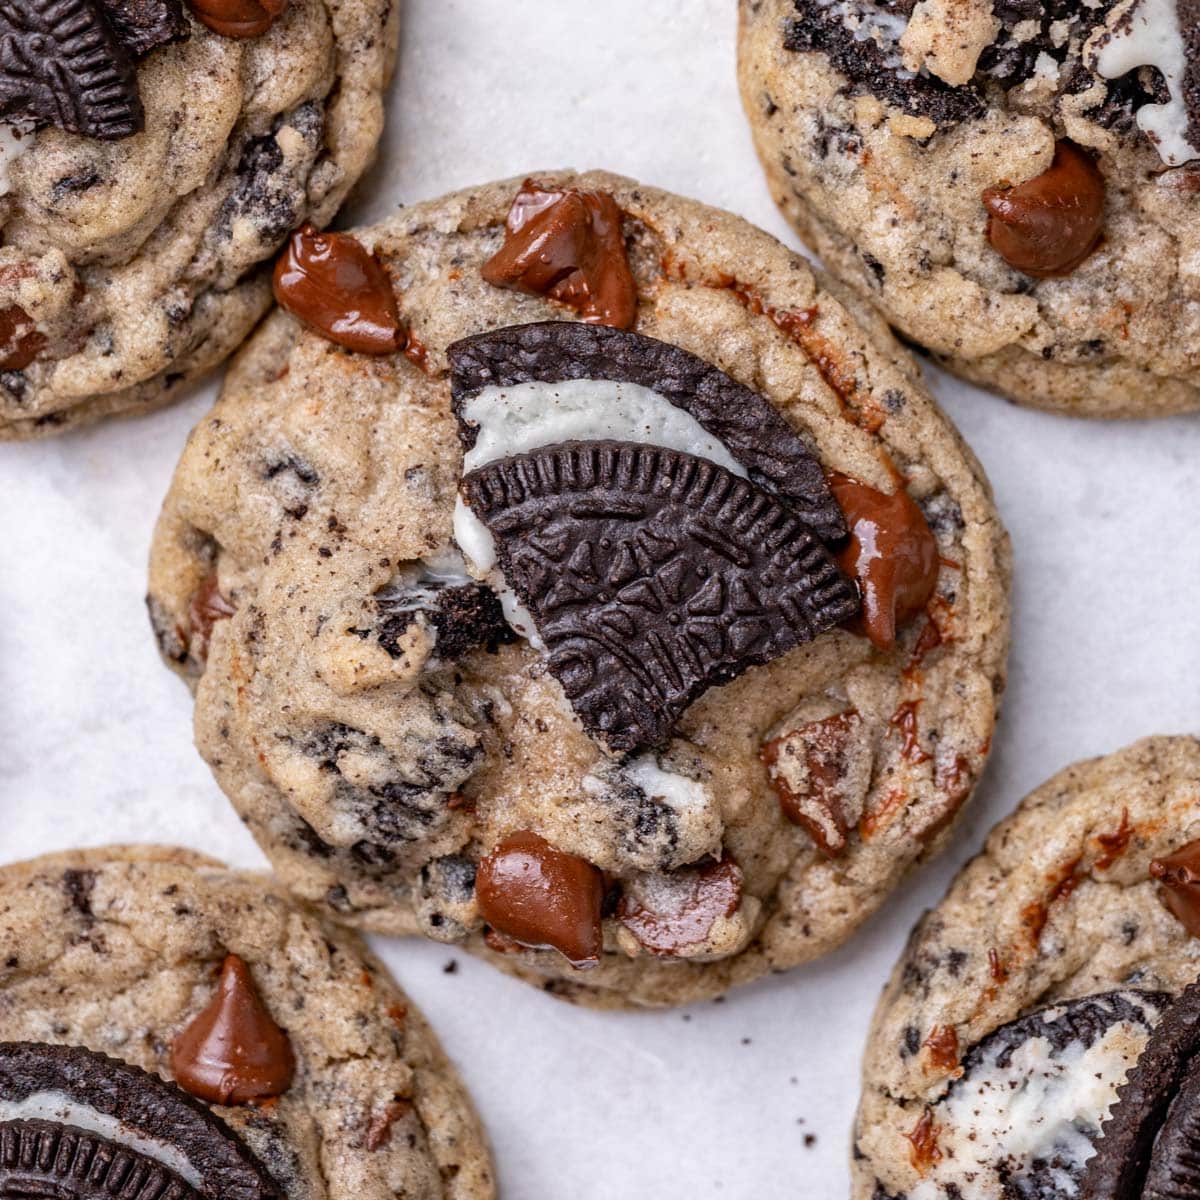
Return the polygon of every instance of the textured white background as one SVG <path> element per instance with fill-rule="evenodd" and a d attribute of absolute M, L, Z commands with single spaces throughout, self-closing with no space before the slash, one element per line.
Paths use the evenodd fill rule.
<path fill-rule="evenodd" d="M 1010 684 L 989 773 L 946 857 L 896 894 L 858 940 L 827 961 L 686 1012 L 625 1016 L 578 1012 L 437 945 L 397 942 L 380 948 L 393 969 L 434 1022 L 473 1090 L 495 1146 L 504 1193 L 511 1200 L 709 1197 L 833 1200 L 846 1195 L 846 1161 L 861 1045 L 873 1003 L 912 923 L 1000 816 L 1037 783 L 1073 759 L 1109 751 L 1141 735 L 1200 727 L 1200 536 L 1200 420 L 1102 426 L 1033 414 L 934 374 L 932 385 L 987 467 L 1016 546 L 1015 635 Z M 0 447 L 0 857 L 11 859 L 72 845 L 142 839 L 175 840 L 250 866 L 262 861 L 191 747 L 191 706 L 184 686 L 159 665 L 143 612 L 144 566 L 152 523 L 186 433 L 210 403 L 211 386 L 165 413 L 35 445 Z M 734 210 L 794 243 L 770 201 L 753 154 L 734 82 L 734 0 L 407 0 L 399 78 L 392 96 L 389 143 L 352 216 L 380 219 L 394 207 L 486 179 L 556 166 L 608 167 Z"/>

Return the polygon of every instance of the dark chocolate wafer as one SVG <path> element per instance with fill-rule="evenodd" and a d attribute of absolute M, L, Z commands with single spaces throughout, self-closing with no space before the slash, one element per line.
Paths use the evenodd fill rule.
<path fill-rule="evenodd" d="M 103 1155 L 113 1148 L 149 1177 L 169 1159 L 185 1160 L 195 1181 L 184 1185 L 169 1165 L 161 1177 L 165 1186 L 188 1189 L 162 1192 L 162 1198 L 217 1200 L 282 1200 L 282 1193 L 238 1136 L 204 1105 L 173 1085 L 139 1068 L 80 1047 L 21 1042 L 0 1043 L 0 1101 L 18 1105 L 36 1095 L 58 1097 L 113 1124 L 115 1141 L 97 1135 L 93 1148 Z M 27 1161 L 13 1155 L 23 1146 L 80 1154 L 79 1137 L 91 1136 L 70 1124 L 22 1114 L 0 1125 L 0 1197 L 54 1197 L 63 1200 L 98 1200 L 112 1196 L 160 1199 L 158 1191 L 105 1191 L 110 1176 L 101 1173 L 95 1182 L 100 1190 L 78 1190 L 76 1180 L 59 1178 L 54 1161 Z M 146 1153 L 155 1145 L 164 1151 L 162 1161 Z M 127 1186 L 132 1176 L 124 1175 L 111 1181 Z M 121 1132 L 137 1140 L 126 1144 Z"/>
<path fill-rule="evenodd" d="M 1185 989 L 1159 1022 L 1136 1065 L 1118 1091 L 1118 1100 L 1103 1124 L 1095 1155 L 1089 1160 L 1079 1190 L 1080 1200 L 1137 1200 L 1141 1197 L 1154 1145 L 1172 1102 L 1200 1048 L 1200 981 Z"/>
<path fill-rule="evenodd" d="M 658 447 L 599 441 L 569 442 L 488 464 L 463 477 L 463 499 L 496 537 L 498 561 L 504 577 L 530 611 L 547 649 L 549 670 L 559 680 L 586 730 L 620 753 L 663 744 L 686 708 L 708 688 L 731 681 L 751 666 L 764 664 L 851 618 L 858 609 L 858 592 L 808 526 L 775 496 L 705 459 Z"/>
<path fill-rule="evenodd" d="M 770 402 L 709 363 L 679 347 L 624 330 L 579 322 L 542 322 L 493 330 L 456 342 L 447 349 L 452 369 L 452 392 L 456 412 L 461 416 L 463 404 L 487 386 L 508 387 L 527 382 L 556 383 L 574 379 L 611 380 L 644 386 L 691 415 L 746 468 L 754 482 L 776 493 L 826 542 L 841 539 L 848 529 L 815 453 Z M 460 420 L 460 432 L 467 450 L 474 445 L 477 429 Z"/>

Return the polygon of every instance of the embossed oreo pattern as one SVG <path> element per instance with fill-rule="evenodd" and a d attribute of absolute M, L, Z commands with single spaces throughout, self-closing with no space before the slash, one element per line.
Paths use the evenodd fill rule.
<path fill-rule="evenodd" d="M 81 1129 L 39 1120 L 0 1123 L 0 1200 L 27 1200 L 36 1196 L 64 1200 L 204 1200 L 200 1194 L 171 1170 L 149 1157 Z"/>
<path fill-rule="evenodd" d="M 0 0 L 0 116 L 53 124 L 68 131 L 110 141 L 129 136 L 142 129 L 143 113 L 132 61 L 94 0 Z"/>
<path fill-rule="evenodd" d="M 282 1194 L 237 1135 L 200 1102 L 188 1096 L 176 1086 L 134 1066 L 81 1047 L 24 1042 L 0 1043 L 0 1097 L 17 1103 L 40 1093 L 60 1094 L 119 1123 L 130 1132 L 170 1148 L 182 1155 L 201 1179 L 201 1194 L 208 1200 L 282 1200 Z M 134 1190 L 127 1194 L 137 1200 L 160 1200 L 159 1193 Z M 74 1200 L 74 1193 L 16 1191 L 13 1195 L 62 1195 Z M 0 1198 L 5 1196 L 4 1186 L 15 1186 L 10 1177 L 0 1173 Z M 100 1191 L 78 1193 L 79 1200 L 111 1194 Z M 195 1194 L 190 1191 L 179 1193 L 181 1199 Z M 128 1148 L 119 1152 L 136 1157 Z M 125 1191 L 110 1193 L 125 1198 Z"/>
<path fill-rule="evenodd" d="M 707 688 L 730 681 L 750 666 L 765 664 L 855 615 L 858 593 L 811 530 L 772 495 L 707 460 L 656 447 L 599 441 L 566 443 L 486 465 L 463 478 L 463 498 L 497 538 L 497 556 L 506 579 L 532 613 L 547 648 L 548 662 L 588 732 L 619 753 L 662 744 L 685 709 Z"/>
<path fill-rule="evenodd" d="M 553 383 L 577 379 L 606 380 L 631 383 L 651 389 L 692 416 L 749 470 L 752 480 L 778 492 L 797 515 L 828 542 L 846 535 L 846 522 L 816 457 L 773 405 L 714 366 L 682 348 L 632 332 L 578 322 L 541 322 L 492 330 L 454 343 L 447 349 L 452 371 L 452 389 L 455 412 L 487 386 L 508 387 L 527 382 Z M 475 444 L 475 429 L 460 422 L 460 434 L 468 450 Z"/>

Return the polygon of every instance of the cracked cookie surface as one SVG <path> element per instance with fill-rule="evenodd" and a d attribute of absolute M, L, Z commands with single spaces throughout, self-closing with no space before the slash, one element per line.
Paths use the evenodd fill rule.
<path fill-rule="evenodd" d="M 488 1150 L 469 1098 L 425 1021 L 355 935 L 325 923 L 264 876 L 232 871 L 191 852 L 153 847 L 116 847 L 55 854 L 0 869 L 0 1042 L 82 1047 L 171 1080 L 173 1043 L 210 1001 L 223 959 L 235 954 L 249 971 L 261 1001 L 284 1029 L 295 1056 L 294 1078 L 280 1096 L 257 1104 L 213 1104 L 207 1109 L 237 1137 L 287 1200 L 383 1200 L 399 1195 L 432 1200 L 484 1200 L 495 1195 Z"/>
<path fill-rule="evenodd" d="M 1196 113 L 1183 147 L 1143 131 L 1164 111 L 1187 129 L 1188 108 L 1199 109 L 1195 84 L 1167 80 L 1155 61 L 1171 69 L 1165 52 L 1104 57 L 1106 44 L 1120 40 L 1131 1 L 1081 4 L 961 0 L 740 0 L 740 75 L 743 100 L 774 198 L 801 236 L 837 276 L 878 307 L 895 327 L 954 372 L 1034 406 L 1085 416 L 1147 416 L 1200 408 L 1200 148 Z M 1005 258 L 990 239 L 985 193 L 1017 187 L 1048 173 L 1065 142 L 1095 162 L 1104 185 L 1101 232 L 1077 246 L 1083 257 L 1065 255 L 1049 277 L 1030 272 L 1028 260 Z M 1178 8 L 1185 28 L 1175 40 L 1194 58 L 1195 6 L 1137 0 L 1148 12 Z"/>
<path fill-rule="evenodd" d="M 865 1057 L 863 1098 L 856 1121 L 852 1195 L 859 1200 L 951 1200 L 955 1197 L 1071 1197 L 1097 1143 L 1100 1124 L 1164 1010 L 1200 973 L 1200 941 L 1173 915 L 1151 868 L 1200 837 L 1200 741 L 1182 737 L 1147 739 L 1112 755 L 1071 766 L 1032 793 L 989 837 L 982 853 L 964 868 L 940 904 L 920 921 L 876 1011 Z"/>
<path fill-rule="evenodd" d="M 699 697 L 661 747 L 635 755 L 612 754 L 585 732 L 541 653 L 506 629 L 492 594 L 452 565 L 454 512 L 464 460 L 451 395 L 447 347 L 470 334 L 571 316 L 565 305 L 489 285 L 480 271 L 500 247 L 519 180 L 497 183 L 403 210 L 385 224 L 355 235 L 388 269 L 410 341 L 403 355 L 351 354 L 279 311 L 236 360 L 220 402 L 194 431 L 166 501 L 152 551 L 148 605 L 162 652 L 196 690 L 196 742 L 219 782 L 288 885 L 337 919 L 371 930 L 458 942 L 557 995 L 597 1005 L 663 1005 L 696 999 L 823 954 L 845 940 L 917 861 L 937 851 L 984 765 L 1003 681 L 1008 637 L 1008 544 L 980 469 L 880 320 L 772 239 L 737 218 L 609 174 L 539 176 L 547 187 L 605 192 L 619 206 L 636 295 L 636 332 L 687 350 L 765 398 L 810 445 L 823 467 L 889 492 L 900 487 L 936 542 L 936 591 L 885 651 L 857 632 L 836 628 Z M 786 820 L 763 758 L 770 740 L 800 751 L 775 755 L 796 791 L 810 723 L 849 710 L 848 745 L 821 760 L 837 776 L 842 845 L 820 847 L 801 820 Z M 573 881 L 575 906 L 556 914 L 553 942 L 591 969 L 577 970 L 557 950 L 524 948 L 494 929 L 497 890 L 540 856 L 544 878 Z"/>
<path fill-rule="evenodd" d="M 106 415 L 147 411 L 168 401 L 184 385 L 218 364 L 239 345 L 270 304 L 270 282 L 263 267 L 301 221 L 329 222 L 372 158 L 383 126 L 383 95 L 394 63 L 400 8 L 393 0 L 293 0 L 265 33 L 249 38 L 222 37 L 179 7 L 182 36 L 153 48 L 135 64 L 145 129 L 109 142 L 48 126 L 0 141 L 0 441 L 45 436 Z"/>

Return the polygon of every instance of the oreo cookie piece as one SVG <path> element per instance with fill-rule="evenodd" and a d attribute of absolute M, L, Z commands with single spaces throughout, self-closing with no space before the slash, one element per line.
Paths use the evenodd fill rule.
<path fill-rule="evenodd" d="M 558 679 L 586 730 L 618 753 L 643 750 L 663 743 L 686 708 L 708 688 L 731 681 L 751 666 L 764 664 L 851 618 L 858 609 L 858 592 L 813 532 L 781 500 L 712 460 L 661 446 L 577 440 L 490 462 L 464 475 L 460 489 L 467 506 L 495 538 L 495 553 L 505 582 L 528 609 L 547 653 L 550 672 Z"/>
<path fill-rule="evenodd" d="M 0 119 L 55 125 L 67 131 L 103 140 L 114 140 L 130 136 L 143 129 L 144 118 L 132 57 L 119 40 L 98 0 L 0 0 Z"/>
<path fill-rule="evenodd" d="M 938 1129 L 939 1158 L 932 1176 L 941 1187 L 930 1196 L 1001 1195 L 1019 1200 L 1065 1200 L 1073 1195 L 1099 1136 L 1105 1102 L 1136 1058 L 1170 999 L 1165 995 L 1134 990 L 1121 990 L 1070 1000 L 1025 1015 L 997 1029 L 969 1050 L 961 1062 L 962 1074 L 932 1111 L 931 1124 Z"/>
<path fill-rule="evenodd" d="M 119 41 L 135 58 L 141 58 L 160 46 L 188 39 L 191 29 L 182 0 L 99 0 L 100 5 Z"/>
<path fill-rule="evenodd" d="M 23 1042 L 0 1043 L 0 1197 L 52 1197 L 59 1200 L 280 1200 L 284 1196 L 249 1150 L 225 1123 L 178 1087 L 136 1067 L 80 1047 Z"/>
<path fill-rule="evenodd" d="M 794 0 L 795 16 L 788 21 L 784 35 L 784 49 L 795 52 L 817 52 L 826 56 L 834 68 L 851 80 L 855 91 L 866 93 L 913 116 L 928 118 L 942 128 L 984 115 L 984 98 L 972 87 L 952 87 L 932 75 L 912 73 L 903 67 L 899 45 L 907 20 L 904 9 L 892 11 L 865 0 Z"/>
<path fill-rule="evenodd" d="M 1193 1078 L 1181 1094 L 1180 1090 L 1200 1055 L 1200 981 L 1185 989 L 1167 1011 L 1125 1083 L 1118 1090 L 1118 1102 L 1107 1119 L 1079 1190 L 1083 1200 L 1131 1200 L 1156 1194 L 1142 1190 L 1153 1154 L 1157 1160 L 1156 1178 L 1160 1180 L 1185 1163 L 1188 1133 L 1200 1117 L 1190 1100 L 1175 1118 L 1171 1103 L 1188 1095 L 1194 1097 L 1200 1084 Z M 1160 1155 L 1154 1145 L 1165 1122 L 1172 1136 Z M 1182 1196 L 1188 1192 L 1169 1192 L 1165 1195 Z"/>
<path fill-rule="evenodd" d="M 512 389 L 523 385 L 556 384 L 572 381 L 603 381 L 643 388 L 688 414 L 746 468 L 752 481 L 777 495 L 826 542 L 845 537 L 847 525 L 819 462 L 805 442 L 772 404 L 716 367 L 680 347 L 628 331 L 580 322 L 543 322 L 492 330 L 454 343 L 447 349 L 452 371 L 452 394 L 464 446 L 469 452 L 476 444 L 480 428 L 469 412 L 469 402 L 487 389 Z"/>

